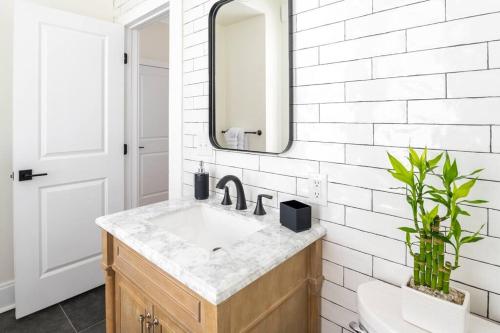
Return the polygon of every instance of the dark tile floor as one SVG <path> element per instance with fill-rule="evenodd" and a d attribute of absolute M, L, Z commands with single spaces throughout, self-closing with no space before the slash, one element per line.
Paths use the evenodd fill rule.
<path fill-rule="evenodd" d="M 23 318 L 16 321 L 13 310 L 0 314 L 0 333 L 86 333 L 105 333 L 105 322 L 104 286 L 102 286 L 77 296 Z"/>

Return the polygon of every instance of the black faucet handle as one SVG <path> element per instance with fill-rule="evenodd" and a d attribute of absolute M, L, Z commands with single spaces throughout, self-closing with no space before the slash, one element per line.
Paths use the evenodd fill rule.
<path fill-rule="evenodd" d="M 273 196 L 265 194 L 261 194 L 257 196 L 257 202 L 256 207 L 254 211 L 254 215 L 258 215 L 261 216 L 266 214 L 266 212 L 263 206 L 262 199 L 263 198 L 269 199 L 273 199 Z"/>
<path fill-rule="evenodd" d="M 230 187 L 226 186 L 224 188 L 224 195 L 223 199 L 221 203 L 221 205 L 231 205 L 232 203 L 229 192 L 229 188 Z"/>

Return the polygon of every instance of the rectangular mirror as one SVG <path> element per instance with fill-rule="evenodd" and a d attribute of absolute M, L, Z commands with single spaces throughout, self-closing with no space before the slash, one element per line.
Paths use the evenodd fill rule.
<path fill-rule="evenodd" d="M 272 153 L 282 153 L 290 147 L 292 140 L 292 101 L 291 76 L 292 60 L 291 0 L 223 0 L 216 3 L 211 9 L 209 27 L 209 62 L 210 84 L 209 123 L 211 143 L 217 148 L 224 149 Z"/>

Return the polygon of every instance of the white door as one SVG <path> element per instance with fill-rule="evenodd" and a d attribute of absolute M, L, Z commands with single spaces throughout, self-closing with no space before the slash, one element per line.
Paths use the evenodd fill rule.
<path fill-rule="evenodd" d="M 14 70 L 13 133 L 14 199 L 13 203 L 16 317 L 21 317 L 102 284 L 104 277 L 99 265 L 101 249 L 100 232 L 94 222 L 96 217 L 122 210 L 124 201 L 124 170 L 123 152 L 124 130 L 124 78 L 123 55 L 124 29 L 118 25 L 16 0 L 14 19 Z M 32 170 L 33 174 L 48 174 L 21 181 L 20 170 Z"/>
<path fill-rule="evenodd" d="M 159 67 L 140 65 L 139 80 L 139 195 L 139 206 L 166 200 L 168 199 L 168 96 L 168 69 Z"/>

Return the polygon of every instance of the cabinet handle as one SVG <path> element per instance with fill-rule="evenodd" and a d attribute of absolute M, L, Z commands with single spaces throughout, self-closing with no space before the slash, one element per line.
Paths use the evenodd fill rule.
<path fill-rule="evenodd" d="M 152 332 L 151 331 L 151 329 L 152 325 L 150 321 L 148 321 L 150 320 L 146 321 L 145 327 L 146 327 L 148 333 Z M 151 319 L 152 317 L 151 313 L 147 312 L 146 315 L 146 319 Z"/>
<path fill-rule="evenodd" d="M 142 315 L 139 315 L 139 321 L 141 325 L 141 333 L 143 333 L 144 325 L 143 326 L 144 322 L 144 318 L 145 319 L 144 315 L 140 314 Z"/>
<path fill-rule="evenodd" d="M 159 325 L 159 320 L 156 318 L 154 318 L 153 323 L 156 327 L 157 326 Z"/>

